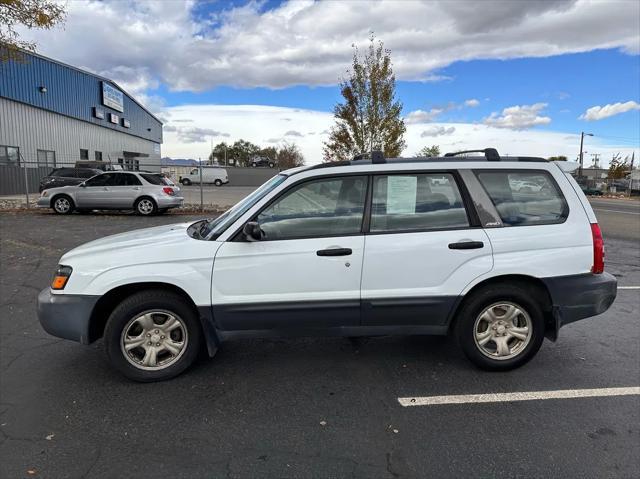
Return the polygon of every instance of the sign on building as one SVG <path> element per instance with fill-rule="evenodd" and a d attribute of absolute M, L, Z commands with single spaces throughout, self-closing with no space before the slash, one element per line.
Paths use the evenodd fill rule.
<path fill-rule="evenodd" d="M 109 107 L 120 112 L 124 112 L 124 106 L 123 93 L 110 85 L 106 82 L 102 81 L 102 102 L 104 105 Z"/>

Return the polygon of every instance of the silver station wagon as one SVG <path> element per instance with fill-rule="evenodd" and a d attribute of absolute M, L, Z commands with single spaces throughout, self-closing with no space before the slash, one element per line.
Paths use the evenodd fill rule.
<path fill-rule="evenodd" d="M 68 186 L 47 189 L 43 191 L 37 203 L 37 207 L 52 208 L 57 214 L 69 214 L 74 211 L 85 212 L 98 209 L 119 210 L 132 210 L 141 215 L 151 215 L 165 212 L 169 209 L 181 206 L 183 202 L 183 198 L 180 189 L 158 174 L 154 173 L 122 171 L 113 171 L 97 175 L 75 186 Z"/>

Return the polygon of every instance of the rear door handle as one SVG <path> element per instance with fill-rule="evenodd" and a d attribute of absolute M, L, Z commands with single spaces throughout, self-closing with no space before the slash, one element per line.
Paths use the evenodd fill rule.
<path fill-rule="evenodd" d="M 348 248 L 327 248 L 329 249 L 319 250 L 316 252 L 317 256 L 347 256 L 352 254 L 352 249 Z"/>
<path fill-rule="evenodd" d="M 459 250 L 474 249 L 484 248 L 484 243 L 481 241 L 459 241 L 461 242 L 451 243 L 448 246 L 449 249 L 457 249 Z"/>

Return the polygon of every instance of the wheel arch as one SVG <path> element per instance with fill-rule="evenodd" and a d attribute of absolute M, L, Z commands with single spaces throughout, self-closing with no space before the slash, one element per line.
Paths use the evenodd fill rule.
<path fill-rule="evenodd" d="M 209 355 L 214 356 L 220 342 L 213 324 L 213 318 L 211 314 L 211 308 L 202 307 L 198 307 L 188 293 L 183 289 L 173 284 L 161 282 L 138 282 L 117 286 L 101 296 L 94 306 L 89 322 L 89 331 L 88 335 L 90 344 L 103 336 L 107 321 L 114 309 L 126 298 L 141 291 L 150 290 L 163 290 L 168 292 L 172 292 L 182 297 L 192 309 L 199 320 Z"/>
<path fill-rule="evenodd" d="M 517 274 L 506 274 L 485 279 L 472 286 L 465 294 L 461 296 L 451 311 L 449 325 L 449 331 L 453 328 L 459 311 L 468 300 L 479 291 L 491 287 L 498 287 L 502 284 L 507 285 L 520 285 L 528 288 L 531 294 L 540 305 L 544 315 L 545 325 L 545 335 L 548 339 L 556 341 L 558 329 L 553 312 L 553 304 L 550 292 L 544 282 L 540 279 L 532 276 Z"/>

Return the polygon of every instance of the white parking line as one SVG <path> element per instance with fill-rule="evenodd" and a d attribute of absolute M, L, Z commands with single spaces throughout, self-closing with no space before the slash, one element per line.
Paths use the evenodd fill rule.
<path fill-rule="evenodd" d="M 640 289 L 640 286 L 618 286 L 617 289 L 628 290 L 633 290 Z"/>
<path fill-rule="evenodd" d="M 623 214 L 640 215 L 640 213 L 636 212 L 632 212 L 626 211 L 616 210 L 599 208 L 595 207 L 597 208 L 592 208 L 596 211 L 602 211 L 619 213 Z"/>
<path fill-rule="evenodd" d="M 482 394 L 441 396 L 413 397 L 398 398 L 398 402 L 404 407 L 419 406 L 427 406 L 453 404 L 482 403 L 507 402 L 558 399 L 564 399 L 598 397 L 640 395 L 640 387 L 621 387 L 615 388 L 579 389 L 547 391 L 502 393 Z"/>

